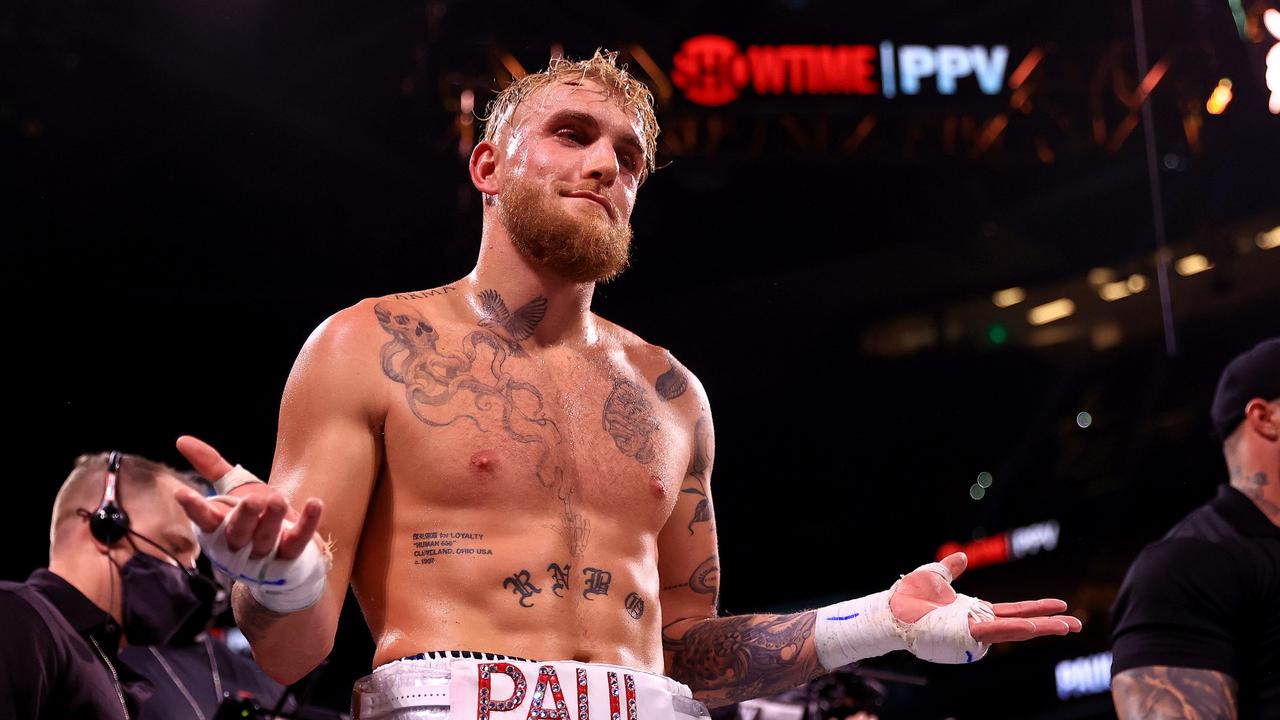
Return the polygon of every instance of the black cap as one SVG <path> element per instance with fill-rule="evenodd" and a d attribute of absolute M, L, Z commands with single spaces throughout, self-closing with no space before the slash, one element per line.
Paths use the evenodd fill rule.
<path fill-rule="evenodd" d="M 1221 373 L 1210 412 L 1215 434 L 1224 441 L 1244 419 L 1246 403 L 1255 397 L 1270 401 L 1280 397 L 1280 336 L 1265 340 L 1233 359 Z"/>

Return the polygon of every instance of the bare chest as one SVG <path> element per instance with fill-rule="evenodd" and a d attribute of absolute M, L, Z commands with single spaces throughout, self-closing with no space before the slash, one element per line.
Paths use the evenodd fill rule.
<path fill-rule="evenodd" d="M 479 513 L 488 518 L 558 518 L 558 525 L 570 536 L 578 525 L 608 523 L 624 525 L 628 531 L 660 529 L 671 512 L 688 463 L 690 433 L 679 416 L 660 401 L 649 378 L 622 355 L 603 352 L 588 356 L 563 350 L 530 351 L 489 330 L 468 328 L 433 331 L 433 337 L 415 343 L 389 341 L 380 355 L 388 396 L 385 430 L 386 476 L 397 496 L 397 505 Z"/>

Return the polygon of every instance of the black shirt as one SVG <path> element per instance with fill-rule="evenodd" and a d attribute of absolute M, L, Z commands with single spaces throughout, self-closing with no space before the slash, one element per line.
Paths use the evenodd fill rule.
<path fill-rule="evenodd" d="M 0 719 L 42 720 L 115 719 L 127 717 L 120 703 L 122 694 L 130 718 L 137 719 L 139 708 L 151 694 L 151 685 L 117 658 L 121 630 L 111 617 L 63 579 L 45 569 L 36 570 L 25 583 L 0 582 L 0 621 L 5 629 L 0 635 Z"/>
<path fill-rule="evenodd" d="M 1280 530 L 1241 492 L 1224 485 L 1213 500 L 1192 512 L 1160 540 L 1144 548 L 1127 573 L 1113 609 L 1113 676 L 1128 669 L 1157 665 L 1212 670 L 1227 674 L 1238 680 L 1240 718 L 1280 719 Z"/>
<path fill-rule="evenodd" d="M 191 702 L 195 703 L 204 718 L 213 718 L 224 696 L 234 699 L 248 695 L 265 709 L 273 708 L 285 690 L 284 686 L 271 680 L 254 661 L 233 651 L 222 641 L 203 635 L 200 641 L 154 647 L 128 646 L 120 653 L 130 666 L 149 679 L 154 687 L 154 694 L 137 720 L 188 720 L 201 716 L 192 711 Z M 293 704 L 291 700 L 284 708 L 292 711 Z"/>

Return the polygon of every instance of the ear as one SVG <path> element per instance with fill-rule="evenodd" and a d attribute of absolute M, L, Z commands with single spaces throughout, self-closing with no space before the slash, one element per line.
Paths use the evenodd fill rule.
<path fill-rule="evenodd" d="M 499 149 L 493 142 L 485 140 L 478 143 L 471 153 L 469 164 L 470 177 L 475 188 L 485 195 L 497 195 L 500 190 L 500 183 L 497 176 L 497 172 L 500 161 Z"/>
<path fill-rule="evenodd" d="M 1280 441 L 1280 405 L 1268 402 L 1260 398 L 1252 398 L 1247 402 L 1245 410 L 1245 425 L 1253 432 L 1261 436 L 1270 442 Z"/>

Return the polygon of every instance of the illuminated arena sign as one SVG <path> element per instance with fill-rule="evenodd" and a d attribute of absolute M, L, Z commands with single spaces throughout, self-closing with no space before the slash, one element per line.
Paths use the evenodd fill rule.
<path fill-rule="evenodd" d="M 928 85 L 939 95 L 956 95 L 963 83 L 974 85 L 985 95 L 998 95 L 1004 85 L 1009 53 L 1008 46 L 900 45 L 886 40 L 877 45 L 750 45 L 743 51 L 732 39 L 708 33 L 688 39 L 674 56 L 672 79 L 690 101 L 703 106 L 720 106 L 735 101 L 744 91 L 762 95 L 852 95 L 894 97 L 898 95 L 920 95 Z"/>
<path fill-rule="evenodd" d="M 964 551 L 968 557 L 968 565 L 970 569 L 990 565 L 999 564 L 1056 549 L 1059 539 L 1060 527 L 1057 521 L 1049 520 L 1043 522 L 980 538 L 966 544 L 951 542 L 943 544 L 939 549 L 936 556 L 938 560 L 955 552 Z"/>

